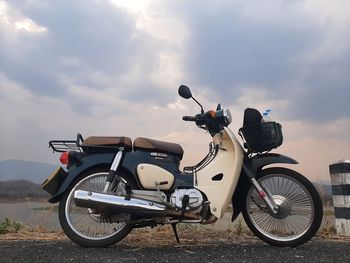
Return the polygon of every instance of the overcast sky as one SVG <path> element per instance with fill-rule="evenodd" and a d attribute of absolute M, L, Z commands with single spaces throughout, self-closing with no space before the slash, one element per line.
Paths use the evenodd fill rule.
<path fill-rule="evenodd" d="M 184 164 L 192 164 L 200 160 L 206 153 L 210 137 L 190 123 L 183 122 L 180 117 L 197 113 L 199 109 L 193 102 L 180 99 L 176 91 L 180 84 L 187 84 L 206 109 L 214 108 L 219 101 L 233 113 L 232 129 L 236 132 L 242 124 L 243 111 L 247 107 L 254 107 L 262 111 L 271 107 L 273 118 L 283 124 L 284 143 L 277 151 L 297 159 L 301 164 L 294 167 L 311 179 L 328 180 L 328 164 L 350 157 L 350 2 L 346 0 L 267 0 L 189 1 L 61 0 L 49 1 L 39 0 L 0 0 L 0 160 L 16 159 L 58 164 L 58 156 L 49 151 L 47 142 L 52 139 L 74 139 L 78 131 L 86 137 L 90 135 L 122 135 L 134 138 L 141 136 L 178 142 L 185 148 Z"/>

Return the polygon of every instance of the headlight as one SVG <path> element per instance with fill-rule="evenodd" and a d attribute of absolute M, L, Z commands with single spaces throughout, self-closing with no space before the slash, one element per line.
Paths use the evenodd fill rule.
<path fill-rule="evenodd" d="M 232 117 L 231 113 L 228 109 L 224 109 L 223 115 L 224 117 L 225 124 L 228 125 L 232 122 Z"/>

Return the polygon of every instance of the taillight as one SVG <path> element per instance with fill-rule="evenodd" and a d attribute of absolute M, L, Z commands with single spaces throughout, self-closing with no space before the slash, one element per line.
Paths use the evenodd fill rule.
<path fill-rule="evenodd" d="M 60 157 L 60 162 L 65 165 L 67 165 L 69 162 L 69 152 L 63 152 Z"/>

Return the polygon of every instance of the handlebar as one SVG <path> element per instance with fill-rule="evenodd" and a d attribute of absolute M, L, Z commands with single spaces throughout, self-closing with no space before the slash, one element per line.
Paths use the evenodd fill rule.
<path fill-rule="evenodd" d="M 182 120 L 183 119 L 185 121 L 196 121 L 196 118 L 192 116 L 183 116 Z"/>
<path fill-rule="evenodd" d="M 183 120 L 186 121 L 190 121 L 195 122 L 197 126 L 207 125 L 206 124 L 206 115 L 204 114 L 198 114 L 194 116 L 183 116 Z"/>
<path fill-rule="evenodd" d="M 210 132 L 212 134 L 211 135 L 215 134 L 220 131 L 225 127 L 226 127 L 230 124 L 232 120 L 231 113 L 226 109 L 220 109 L 215 111 L 211 110 L 205 113 L 201 113 L 194 116 L 183 116 L 183 121 L 188 121 L 195 122 L 198 127 L 206 130 Z"/>

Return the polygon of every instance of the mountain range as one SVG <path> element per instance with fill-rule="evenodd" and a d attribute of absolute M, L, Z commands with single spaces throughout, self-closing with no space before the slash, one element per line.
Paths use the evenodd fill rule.
<path fill-rule="evenodd" d="M 42 189 L 40 185 L 27 180 L 19 179 L 20 180 L 0 181 L 0 200 L 22 200 L 26 198 L 33 199 L 47 199 L 51 196 L 50 195 Z"/>
<path fill-rule="evenodd" d="M 2 188 L 4 192 L 11 195 L 12 191 L 19 193 L 22 192 L 18 188 L 23 189 L 22 193 L 26 192 L 26 196 L 30 196 L 30 193 L 38 194 L 41 196 L 44 191 L 42 191 L 40 186 L 42 182 L 54 172 L 57 168 L 57 166 L 44 163 L 28 161 L 14 160 L 7 160 L 3 161 L 0 161 L 0 192 Z M 330 182 L 318 182 L 314 184 L 319 191 L 324 195 L 330 196 L 332 195 Z M 19 186 L 15 188 L 16 180 Z M 7 189 L 6 191 L 3 189 Z"/>
<path fill-rule="evenodd" d="M 57 166 L 44 163 L 28 161 L 14 160 L 7 160 L 3 161 L 0 161 L 0 181 L 21 180 L 27 180 L 37 184 L 40 184 L 56 170 Z"/>

